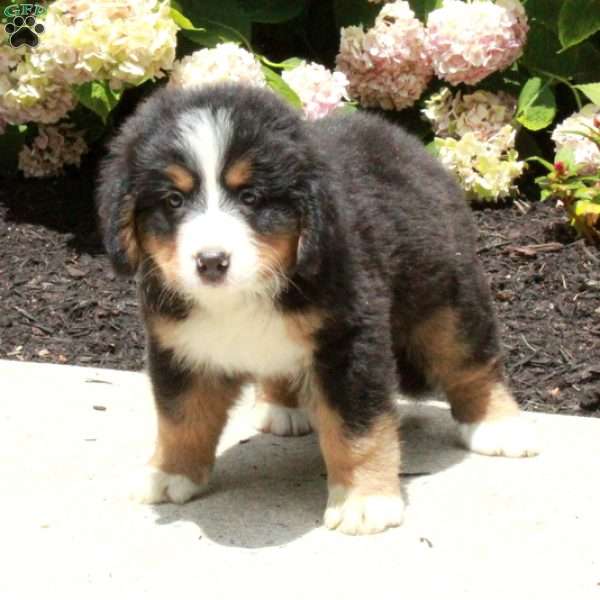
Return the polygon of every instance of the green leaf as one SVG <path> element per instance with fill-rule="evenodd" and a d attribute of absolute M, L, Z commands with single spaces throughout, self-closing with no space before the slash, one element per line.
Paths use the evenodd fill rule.
<path fill-rule="evenodd" d="M 280 63 L 280 68 L 284 69 L 285 70 L 289 70 L 293 69 L 297 67 L 303 62 L 304 62 L 303 59 L 296 57 L 291 57 Z"/>
<path fill-rule="evenodd" d="M 557 34 L 547 26 L 539 22 L 533 22 L 530 27 L 527 42 L 523 56 L 520 60 L 529 70 L 540 71 L 563 78 L 568 78 L 572 76 L 574 64 L 577 57 L 572 55 L 570 51 L 559 54 L 561 47 Z"/>
<path fill-rule="evenodd" d="M 236 0 L 220 0 L 216 2 L 198 2 L 194 0 L 179 0 L 180 11 L 176 6 L 177 11 L 192 24 L 193 29 L 180 25 L 183 29 L 182 34 L 195 43 L 202 46 L 212 47 L 223 42 L 233 42 L 240 43 L 248 47 L 251 34 L 251 23 L 242 7 L 243 2 Z"/>
<path fill-rule="evenodd" d="M 587 84 L 575 85 L 576 88 L 583 92 L 588 99 L 596 105 L 600 106 L 600 83 L 591 83 Z"/>
<path fill-rule="evenodd" d="M 437 142 L 437 138 L 425 145 L 425 148 L 432 156 L 437 157 L 439 156 L 439 146 Z"/>
<path fill-rule="evenodd" d="M 576 168 L 575 156 L 573 150 L 564 146 L 555 156 L 555 163 L 560 162 L 564 163 L 568 173 L 576 173 Z"/>
<path fill-rule="evenodd" d="M 381 8 L 380 6 L 369 2 L 366 0 L 334 0 L 333 4 L 336 24 L 337 28 L 355 25 L 361 25 L 366 28 L 371 27 L 374 23 L 375 19 Z"/>
<path fill-rule="evenodd" d="M 107 81 L 93 81 L 73 87 L 73 91 L 79 102 L 99 116 L 106 125 L 109 114 L 118 103 L 123 91 L 112 90 Z"/>
<path fill-rule="evenodd" d="M 553 170 L 553 164 L 539 156 L 531 156 L 527 158 L 524 160 L 531 162 L 538 162 L 549 170 Z"/>
<path fill-rule="evenodd" d="M 8 125 L 0 138 L 0 174 L 7 176 L 12 176 L 17 175 L 18 155 L 26 140 L 27 130 L 27 126 L 22 126 Z"/>
<path fill-rule="evenodd" d="M 347 116 L 358 111 L 358 108 L 355 103 L 351 102 L 344 102 L 339 106 L 334 109 L 330 114 L 333 116 Z"/>
<path fill-rule="evenodd" d="M 269 67 L 270 67 L 282 70 L 290 70 L 295 68 L 299 66 L 304 60 L 296 57 L 291 57 L 280 63 L 276 63 L 271 61 L 264 56 L 256 55 L 257 58 L 264 64 Z"/>
<path fill-rule="evenodd" d="M 301 109 L 302 103 L 299 97 L 289 85 L 274 71 L 265 65 L 261 65 L 261 66 L 269 87 L 293 106 Z"/>
<path fill-rule="evenodd" d="M 600 60 L 600 45 L 591 40 L 588 40 L 565 51 L 565 54 L 572 53 L 577 53 L 577 60 L 574 66 L 573 78 L 578 83 L 584 83 L 588 81 L 593 81 L 598 79 Z"/>
<path fill-rule="evenodd" d="M 556 31 L 557 27 L 560 10 L 564 0 L 526 0 L 525 7 L 529 20 L 537 21 Z"/>
<path fill-rule="evenodd" d="M 596 32 L 600 30 L 600 3 L 596 0 L 564 0 L 559 16 L 558 25 L 559 37 L 563 48 L 568 48 L 581 42 Z"/>
<path fill-rule="evenodd" d="M 170 15 L 174 22 L 181 28 L 185 30 L 198 30 L 189 19 L 184 15 L 178 9 L 171 5 L 170 11 Z"/>
<path fill-rule="evenodd" d="M 409 0 L 410 7 L 412 8 L 418 18 L 424 22 L 426 22 L 428 14 L 435 9 L 440 8 L 442 4 L 442 0 Z"/>
<path fill-rule="evenodd" d="M 243 9 L 246 15 L 251 22 L 276 24 L 288 21 L 298 16 L 304 9 L 306 4 L 305 0 L 243 0 Z"/>
<path fill-rule="evenodd" d="M 517 120 L 528 129 L 535 131 L 543 129 L 553 122 L 556 112 L 556 103 L 554 95 L 550 87 L 549 82 L 544 82 L 540 77 L 533 77 L 527 81 L 520 93 L 517 108 Z"/>
<path fill-rule="evenodd" d="M 574 214 L 581 217 L 586 215 L 593 214 L 600 214 L 600 201 L 596 200 L 582 199 L 576 202 L 574 209 Z"/>

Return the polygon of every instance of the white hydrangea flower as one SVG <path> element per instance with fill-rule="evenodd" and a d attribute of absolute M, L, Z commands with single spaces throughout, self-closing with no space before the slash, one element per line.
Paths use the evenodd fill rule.
<path fill-rule="evenodd" d="M 444 138 L 435 138 L 439 159 L 458 179 L 463 188 L 471 198 L 487 201 L 495 201 L 508 195 L 515 190 L 514 182 L 523 172 L 526 163 L 518 160 L 518 156 L 514 146 L 516 131 L 511 125 L 505 125 L 497 133 L 487 140 L 480 139 L 472 132 L 468 132 L 458 139 L 450 137 Z"/>
<path fill-rule="evenodd" d="M 31 54 L 31 63 L 36 69 L 53 75 L 54 79 L 71 84 L 79 84 L 95 80 L 107 80 L 114 89 L 118 89 L 125 83 L 136 85 L 146 80 L 161 77 L 170 69 L 175 58 L 176 36 L 178 28 L 170 16 L 169 2 L 161 0 L 138 0 L 132 3 L 121 0 L 107 0 L 92 2 L 85 0 L 57 0 L 49 6 L 45 21 L 45 31 L 38 45 Z"/>
<path fill-rule="evenodd" d="M 351 97 L 358 99 L 363 106 L 398 110 L 412 105 L 420 96 L 432 77 L 431 63 L 425 47 L 425 30 L 422 24 L 415 16 L 407 1 L 399 1 L 384 4 L 376 20 L 374 27 L 366 32 L 360 27 L 349 27 L 341 29 L 341 39 L 339 52 L 336 60 L 338 69 L 346 75 L 349 81 L 348 91 Z"/>
<path fill-rule="evenodd" d="M 46 123 L 54 123 L 66 115 L 76 104 L 76 100 L 69 86 L 55 81 L 44 74 L 32 68 L 29 62 L 25 60 L 18 63 L 17 67 L 5 74 L 0 76 L 0 118 L 11 124 L 20 124 L 29 122 Z"/>
<path fill-rule="evenodd" d="M 229 42 L 220 44 L 211 49 L 205 48 L 195 52 L 174 63 L 169 80 L 169 85 L 177 87 L 188 87 L 194 85 L 203 85 L 227 81 L 231 82 L 244 83 L 261 87 L 266 85 L 265 77 L 260 64 L 253 54 L 233 43 Z"/>
<path fill-rule="evenodd" d="M 588 175 L 597 173 L 600 169 L 600 148 L 591 140 L 578 133 L 590 134 L 590 128 L 595 128 L 600 135 L 600 127 L 595 125 L 594 118 L 600 119 L 600 106 L 590 103 L 580 110 L 564 120 L 556 126 L 551 136 L 557 152 L 564 148 L 568 148 L 573 152 L 574 160 L 580 174 Z"/>
<path fill-rule="evenodd" d="M 25 54 L 25 46 L 21 46 L 18 48 L 13 48 L 7 43 L 0 43 L 0 75 L 6 74 L 20 62 Z"/>
<path fill-rule="evenodd" d="M 0 118 L 9 123 L 18 124 L 29 122 L 52 123 L 59 121 L 77 104 L 70 86 L 96 80 L 106 80 L 116 89 L 127 83 L 136 85 L 149 78 L 161 77 L 172 65 L 175 55 L 177 27 L 171 18 L 169 4 L 163 0 L 142 0 L 132 3 L 121 0 L 56 0 L 48 8 L 44 21 L 45 30 L 35 48 L 12 49 L 6 45 L 0 47 Z"/>
<path fill-rule="evenodd" d="M 511 122 L 516 112 L 516 98 L 504 92 L 492 93 L 481 89 L 469 94 L 465 94 L 460 91 L 453 95 L 449 88 L 443 88 L 440 92 L 431 96 L 425 103 L 425 107 L 422 112 L 431 123 L 435 134 L 440 137 L 446 137 L 450 136 L 458 138 L 470 132 L 474 133 L 479 139 L 486 140 L 493 136 L 504 126 Z"/>
<path fill-rule="evenodd" d="M 522 53 L 528 30 L 527 18 L 524 8 L 518 0 L 506 0 L 466 2 L 459 0 L 444 0 L 442 7 L 429 13 L 427 21 L 427 46 L 437 76 L 454 85 L 461 83 L 475 84 L 494 72 L 508 68 Z"/>
<path fill-rule="evenodd" d="M 343 99 L 347 99 L 347 90 L 348 80 L 344 74 L 338 71 L 332 72 L 322 65 L 315 63 L 308 63 L 304 61 L 295 68 L 282 72 L 282 79 L 294 90 L 301 100 L 306 118 L 313 120 L 324 117 L 330 112 L 343 104 Z"/>
<path fill-rule="evenodd" d="M 38 135 L 34 139 L 30 146 L 24 146 L 21 150 L 18 157 L 18 166 L 27 178 L 37 178 L 55 176 L 62 173 L 65 166 L 70 165 L 79 166 L 83 154 L 87 152 L 88 148 L 81 131 L 75 130 L 72 124 L 63 123 L 56 125 L 40 126 Z"/>

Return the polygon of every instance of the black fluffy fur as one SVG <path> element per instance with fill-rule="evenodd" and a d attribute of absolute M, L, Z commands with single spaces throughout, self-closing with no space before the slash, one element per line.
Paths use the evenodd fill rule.
<path fill-rule="evenodd" d="M 315 367 L 328 399 L 343 418 L 349 430 L 357 434 L 367 430 L 374 416 L 391 409 L 391 398 L 398 387 L 413 394 L 433 383 L 409 344 L 411 331 L 442 307 L 452 307 L 460 317 L 460 336 L 470 351 L 470 362 L 482 365 L 499 356 L 499 347 L 487 284 L 476 255 L 474 229 L 465 197 L 453 179 L 414 137 L 378 117 L 361 113 L 326 118 L 311 124 L 269 92 L 237 86 L 221 86 L 192 91 L 163 90 L 155 94 L 130 119 L 112 145 L 102 169 L 97 199 L 107 250 L 119 272 L 134 272 L 138 265 L 128 263 L 124 249 L 118 244 L 124 189 L 132 194 L 139 217 L 152 207 L 164 166 L 175 161 L 187 165 L 186 155 L 173 138 L 174 121 L 183 113 L 197 107 L 230 108 L 232 115 L 231 159 L 250 153 L 260 191 L 269 201 L 246 218 L 257 232 L 300 230 L 302 237 L 297 264 L 288 275 L 292 283 L 275 299 L 278 311 L 304 311 L 312 307 L 322 308 L 328 316 L 316 339 Z M 185 318 L 185 305 L 176 299 L 166 308 L 151 299 L 160 295 L 160 282 L 148 283 L 145 290 L 142 277 L 142 301 L 145 309 Z M 176 371 L 168 372 L 169 358 L 151 348 L 151 368 L 163 389 L 175 389 Z M 150 223 L 154 230 L 168 231 L 177 225 L 162 215 Z"/>

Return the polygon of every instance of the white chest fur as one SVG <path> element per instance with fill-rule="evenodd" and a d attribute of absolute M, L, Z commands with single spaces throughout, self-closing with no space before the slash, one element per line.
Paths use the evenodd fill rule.
<path fill-rule="evenodd" d="M 230 373 L 247 373 L 257 376 L 295 375 L 305 370 L 310 363 L 312 354 L 310 346 L 291 331 L 290 322 L 270 304 L 254 302 L 216 310 L 193 310 L 185 320 L 170 323 L 157 331 L 162 344 L 172 349 L 180 360 L 189 367 L 196 368 L 207 366 Z"/>

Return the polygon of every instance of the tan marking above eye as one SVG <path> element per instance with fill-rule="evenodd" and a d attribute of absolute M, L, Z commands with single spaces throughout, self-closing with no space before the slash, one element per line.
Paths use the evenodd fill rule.
<path fill-rule="evenodd" d="M 226 170 L 224 176 L 225 183 L 227 187 L 234 190 L 242 187 L 246 185 L 250 182 L 252 174 L 252 164 L 250 160 L 246 158 L 242 158 L 232 163 Z"/>
<path fill-rule="evenodd" d="M 193 190 L 194 186 L 194 177 L 190 171 L 178 164 L 170 164 L 165 170 L 166 175 L 171 179 L 176 188 L 182 192 L 187 193 Z"/>

